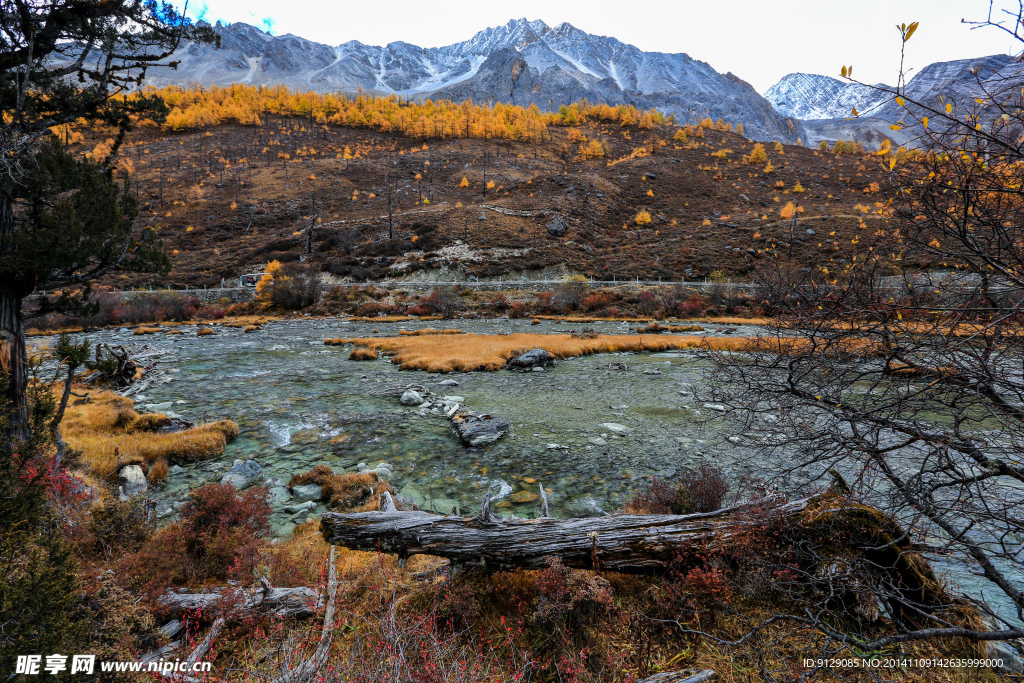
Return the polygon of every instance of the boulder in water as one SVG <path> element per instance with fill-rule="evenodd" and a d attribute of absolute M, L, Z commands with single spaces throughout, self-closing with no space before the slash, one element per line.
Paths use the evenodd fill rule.
<path fill-rule="evenodd" d="M 497 441 L 511 431 L 511 424 L 508 420 L 485 413 L 474 411 L 466 411 L 454 416 L 451 421 L 451 428 L 465 446 L 476 447 L 487 445 Z"/>
<path fill-rule="evenodd" d="M 263 476 L 263 468 L 254 460 L 235 460 L 232 467 L 221 479 L 221 484 L 231 484 L 235 489 L 240 490 L 252 484 L 257 479 Z"/>
<path fill-rule="evenodd" d="M 540 348 L 536 348 L 509 359 L 506 365 L 509 369 L 514 368 L 529 370 L 535 367 L 544 367 L 554 364 L 554 358 L 547 350 Z"/>

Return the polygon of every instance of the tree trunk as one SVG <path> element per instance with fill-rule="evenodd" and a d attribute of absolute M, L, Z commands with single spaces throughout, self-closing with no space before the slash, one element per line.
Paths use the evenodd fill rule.
<path fill-rule="evenodd" d="M 489 497 L 485 497 L 480 513 L 472 519 L 438 515 L 420 511 L 378 511 L 346 514 L 326 513 L 321 520 L 321 532 L 327 542 L 358 550 L 397 553 L 403 558 L 415 554 L 428 554 L 447 558 L 455 562 L 474 563 L 494 568 L 540 568 L 546 566 L 546 558 L 557 555 L 566 566 L 581 568 L 598 568 L 627 573 L 657 573 L 668 569 L 681 545 L 710 540 L 723 541 L 752 523 L 737 512 L 750 508 L 750 504 L 731 507 L 716 512 L 685 515 L 615 515 L 596 518 L 557 519 L 543 517 L 531 520 L 499 517 L 490 511 Z M 793 518 L 807 507 L 808 500 L 774 504 L 774 513 Z"/>
<path fill-rule="evenodd" d="M 4 404 L 0 409 L 5 413 L 8 421 L 5 430 L 8 435 L 20 440 L 27 436 L 28 415 L 26 394 L 27 388 L 27 357 L 21 312 L 22 298 L 21 293 L 15 289 L 16 283 L 0 283 L 0 375 L 6 376 L 8 382 L 2 397 Z M 9 212 L 9 206 L 0 206 L 0 223 L 5 223 L 9 218 L 3 214 Z M 0 244 L 6 231 L 0 226 Z"/>

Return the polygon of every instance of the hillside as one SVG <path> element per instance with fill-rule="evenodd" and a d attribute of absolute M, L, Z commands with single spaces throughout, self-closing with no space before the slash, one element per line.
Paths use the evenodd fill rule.
<path fill-rule="evenodd" d="M 766 148 L 771 166 L 743 163 L 755 144 L 733 132 L 692 127 L 676 141 L 678 126 L 656 125 L 649 129 L 588 121 L 574 127 L 550 126 L 532 141 L 461 138 L 423 141 L 370 130 L 311 124 L 300 117 L 268 117 L 260 127 L 226 124 L 174 135 L 142 126 L 129 135 L 124 152 L 140 202 L 140 223 L 156 228 L 171 250 L 174 269 L 169 279 L 174 285 L 211 286 L 270 260 L 307 260 L 340 278 L 431 277 L 452 271 L 481 278 L 539 273 L 543 269 L 577 272 L 600 279 L 699 279 L 717 270 L 746 277 L 774 246 L 803 267 L 819 266 L 835 255 L 836 240 L 868 239 L 881 219 L 883 172 L 877 159 L 780 145 Z M 792 221 L 779 219 L 780 210 L 791 200 L 803 209 L 789 250 Z M 156 282 L 145 275 L 122 276 L 109 283 L 127 286 Z M 386 188 L 392 187 L 394 219 L 389 237 Z M 76 144 L 82 151 L 103 142 L 102 134 Z"/>

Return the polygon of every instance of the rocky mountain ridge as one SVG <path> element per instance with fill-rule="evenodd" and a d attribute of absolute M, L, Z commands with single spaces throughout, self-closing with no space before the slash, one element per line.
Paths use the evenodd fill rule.
<path fill-rule="evenodd" d="M 394 42 L 382 47 L 351 41 L 332 47 L 291 35 L 273 36 L 245 23 L 218 24 L 213 28 L 221 35 L 222 47 L 186 43 L 171 59 L 179 62 L 177 70 L 150 72 L 146 85 L 281 85 L 320 92 L 362 92 L 416 98 L 449 98 L 507 102 L 549 110 L 583 99 L 611 104 L 632 104 L 640 108 L 655 107 L 684 121 L 695 121 L 706 116 L 744 125 L 748 135 L 757 139 L 794 141 L 799 133 L 796 125 L 778 112 L 746 82 L 731 74 L 720 74 L 709 65 L 682 53 L 645 52 L 614 38 L 590 35 L 565 22 L 551 28 L 541 21 L 520 19 L 481 31 L 467 41 L 436 48 L 424 48 L 404 42 Z"/>

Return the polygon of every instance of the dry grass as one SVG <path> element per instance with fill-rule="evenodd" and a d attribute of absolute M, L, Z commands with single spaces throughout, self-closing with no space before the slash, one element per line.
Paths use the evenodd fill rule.
<path fill-rule="evenodd" d="M 381 497 L 385 492 L 394 493 L 388 484 L 382 480 L 376 472 L 337 474 L 328 465 L 318 465 L 308 472 L 291 476 L 288 487 L 311 484 L 319 485 L 322 489 L 321 500 L 327 501 L 330 507 L 349 512 L 362 512 L 380 509 Z"/>
<path fill-rule="evenodd" d="M 62 434 L 69 447 L 83 452 L 83 463 L 89 472 L 100 478 L 111 477 L 124 463 L 137 463 L 159 470 L 161 460 L 164 468 L 169 463 L 188 462 L 215 457 L 223 453 L 226 443 L 239 434 L 238 425 L 229 419 L 197 426 L 180 432 L 160 433 L 153 430 L 170 422 L 166 416 L 158 414 L 139 414 L 133 408 L 134 402 L 113 392 L 91 390 L 88 402 L 78 402 L 68 406 L 62 424 Z"/>
<path fill-rule="evenodd" d="M 55 336 L 64 333 L 72 334 L 84 332 L 86 328 L 79 326 L 71 326 L 69 327 L 64 327 L 44 330 L 37 328 L 27 328 L 24 335 L 28 337 L 39 336 Z"/>
<path fill-rule="evenodd" d="M 665 337 L 654 335 L 600 335 L 593 339 L 574 338 L 567 334 L 543 334 L 519 333 L 507 335 L 481 335 L 477 334 L 410 336 L 329 340 L 335 343 L 351 342 L 357 346 L 382 352 L 403 370 L 421 370 L 444 373 L 456 371 L 494 371 L 502 368 L 513 351 L 520 349 L 543 348 L 557 358 L 562 358 L 599 353 L 630 352 L 650 352 L 699 347 L 703 345 L 720 350 L 739 350 L 745 347 L 749 340 L 742 338 L 708 338 L 691 336 Z"/>
<path fill-rule="evenodd" d="M 399 336 L 415 336 L 438 335 L 449 335 L 464 334 L 463 330 L 453 329 L 443 329 L 426 328 L 418 330 L 399 330 Z"/>
<path fill-rule="evenodd" d="M 183 330 L 174 328 L 176 329 L 171 329 L 164 332 L 165 335 L 180 335 L 185 333 Z"/>
<path fill-rule="evenodd" d="M 376 360 L 378 357 L 378 353 L 375 349 L 361 348 L 354 348 L 349 355 L 350 360 L 362 361 L 369 360 Z"/>
<path fill-rule="evenodd" d="M 140 326 L 134 330 L 133 335 L 145 335 L 154 334 L 163 330 L 159 327 L 152 327 Z"/>
<path fill-rule="evenodd" d="M 252 325 L 248 325 L 244 327 L 243 332 L 246 333 L 250 333 L 259 331 L 263 328 L 260 325 L 254 324 Z"/>
<path fill-rule="evenodd" d="M 214 329 L 207 327 L 201 327 L 197 329 L 196 334 L 198 336 L 206 336 L 215 334 Z"/>

